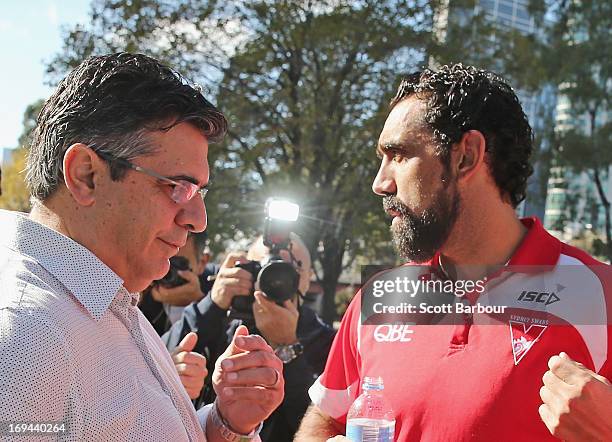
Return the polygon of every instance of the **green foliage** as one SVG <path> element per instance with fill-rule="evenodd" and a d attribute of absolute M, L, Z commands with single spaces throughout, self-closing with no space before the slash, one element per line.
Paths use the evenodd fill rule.
<path fill-rule="evenodd" d="M 410 8 L 402 2 L 364 3 L 361 8 L 345 4 L 335 7 L 321 3 L 326 12 L 317 12 L 294 3 L 279 2 L 274 4 L 256 3 L 251 11 L 264 26 L 261 30 L 255 29 L 241 50 L 236 52 L 223 72 L 218 98 L 229 118 L 231 129 L 227 142 L 219 153 L 219 167 L 253 171 L 238 194 L 233 207 L 261 207 L 266 197 L 274 195 L 284 196 L 300 202 L 304 215 L 299 230 L 324 273 L 318 275 L 326 289 L 328 319 L 331 319 L 336 282 L 343 269 L 358 255 L 367 255 L 373 258 L 390 254 L 387 222 L 383 218 L 379 202 L 369 187 L 379 165 L 373 150 L 386 113 L 385 104 L 393 93 L 403 61 L 398 51 L 421 44 L 423 36 L 418 33 L 419 25 L 387 27 L 400 8 Z M 253 181 L 260 184 L 253 192 Z M 385 241 L 371 241 L 382 236 Z M 252 218 L 244 220 L 252 225 Z"/>
<path fill-rule="evenodd" d="M 597 168 L 607 169 L 607 166 L 612 164 L 612 139 L 611 132 L 612 122 L 609 122 L 604 125 L 595 128 L 594 134 L 586 134 L 583 128 L 578 128 L 574 127 L 560 134 L 560 141 L 561 145 L 559 154 L 559 158 L 570 168 L 575 172 L 591 171 Z"/>
<path fill-rule="evenodd" d="M 519 31 L 503 23 L 492 21 L 490 17 L 491 11 L 480 5 L 480 0 L 449 0 L 448 22 L 445 27 L 437 31 L 436 38 L 429 51 L 435 58 L 436 64 L 461 63 L 474 65 L 500 73 L 517 89 L 533 92 L 539 90 L 547 78 L 543 58 L 545 46 L 536 35 Z"/>
<path fill-rule="evenodd" d="M 25 110 L 22 121 L 23 125 L 22 132 L 18 140 L 18 148 L 14 149 L 11 155 L 11 158 L 7 165 L 2 169 L 1 182 L 2 195 L 0 197 L 0 208 L 10 210 L 14 210 L 22 212 L 29 212 L 30 208 L 29 193 L 25 180 L 25 173 L 27 152 L 30 144 L 30 136 L 36 124 L 36 119 L 45 101 L 41 99 L 29 105 Z"/>
<path fill-rule="evenodd" d="M 215 183 L 207 203 L 210 214 L 209 232 L 216 250 L 227 240 L 251 236 L 261 230 L 264 200 L 273 194 L 288 197 L 301 203 L 303 216 L 298 231 L 305 239 L 318 266 L 328 299 L 328 320 L 333 314 L 334 287 L 341 272 L 358 254 L 385 260 L 392 255 L 389 245 L 388 222 L 384 220 L 380 202 L 371 192 L 370 186 L 379 163 L 373 150 L 386 113 L 386 104 L 392 95 L 401 73 L 424 61 L 422 50 L 428 40 L 433 11 L 425 1 L 315 1 L 175 2 L 100 0 L 92 4 L 91 23 L 85 27 L 77 27 L 66 34 L 64 49 L 49 65 L 49 82 L 55 82 L 88 55 L 122 50 L 146 52 L 170 64 L 187 77 L 207 84 L 217 95 L 217 100 L 230 121 L 230 131 L 225 143 L 211 147 L 210 156 L 214 165 Z"/>
<path fill-rule="evenodd" d="M 175 67 L 188 78 L 207 85 L 231 123 L 225 142 L 209 148 L 215 181 L 207 201 L 210 217 L 209 231 L 214 251 L 219 251 L 231 240 L 246 239 L 261 231 L 264 200 L 269 196 L 284 196 L 301 203 L 303 215 L 298 230 L 311 250 L 325 294 L 325 318 L 333 318 L 335 287 L 341 272 L 359 258 L 360 263 L 392 262 L 396 259 L 390 247 L 388 227 L 378 198 L 369 190 L 378 166 L 374 148 L 387 112 L 387 105 L 402 75 L 427 63 L 430 55 L 441 61 L 464 61 L 499 68 L 496 57 L 509 61 L 511 49 L 522 51 L 515 63 L 523 66 L 531 60 L 526 53 L 530 42 L 519 36 L 498 39 L 499 44 L 490 51 L 493 29 L 480 15 L 478 33 L 473 26 L 455 26 L 449 39 L 439 42 L 432 31 L 444 1 L 412 0 L 315 0 L 307 1 L 273 0 L 219 2 L 215 1 L 94 0 L 89 24 L 66 31 L 63 50 L 48 65 L 48 81 L 53 84 L 88 55 L 126 50 L 147 53 Z"/>
<path fill-rule="evenodd" d="M 36 125 L 36 121 L 44 103 L 44 99 L 40 99 L 27 106 L 22 121 L 23 126 L 22 133 L 18 140 L 18 146 L 21 147 L 29 148 L 31 140 L 30 139 L 32 132 Z"/>
<path fill-rule="evenodd" d="M 547 76 L 559 84 L 559 94 L 570 106 L 571 121 L 559 130 L 556 157 L 557 162 L 576 172 L 587 172 L 594 181 L 599 207 L 604 213 L 605 222 L 603 228 L 608 259 L 612 259 L 612 227 L 610 209 L 610 196 L 603 181 L 612 162 L 610 107 L 610 98 L 612 94 L 612 60 L 609 55 L 612 38 L 612 2 L 601 0 L 568 1 L 564 0 L 532 0 L 532 9 L 537 12 L 547 38 L 547 49 L 542 56 L 548 69 Z"/>
<path fill-rule="evenodd" d="M 27 152 L 25 148 L 19 148 L 13 150 L 9 164 L 2 168 L 2 174 L 1 185 L 2 193 L 0 197 L 0 209 L 13 210 L 23 212 L 29 212 L 30 209 L 29 194 L 25 181 L 25 168 Z"/>

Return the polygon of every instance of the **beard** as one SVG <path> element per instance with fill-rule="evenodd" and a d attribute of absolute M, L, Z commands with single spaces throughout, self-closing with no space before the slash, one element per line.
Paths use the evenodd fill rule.
<path fill-rule="evenodd" d="M 383 206 L 385 210 L 392 210 L 400 213 L 400 217 L 391 228 L 393 242 L 398 252 L 401 257 L 417 263 L 421 263 L 431 260 L 435 254 L 446 242 L 456 222 L 460 208 L 460 198 L 455 181 L 443 187 L 437 192 L 431 205 L 420 214 L 416 214 L 405 205 L 394 195 L 383 197 Z"/>

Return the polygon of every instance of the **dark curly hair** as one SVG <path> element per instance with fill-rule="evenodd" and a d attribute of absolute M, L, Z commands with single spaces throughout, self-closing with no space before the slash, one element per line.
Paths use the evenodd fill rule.
<path fill-rule="evenodd" d="M 508 196 L 514 208 L 525 198 L 527 181 L 533 170 L 529 160 L 533 150 L 533 136 L 531 128 L 514 91 L 501 77 L 491 72 L 460 64 L 443 66 L 437 71 L 427 69 L 421 72 L 412 73 L 401 82 L 396 95 L 391 102 L 391 108 L 412 94 L 426 103 L 425 119 L 439 145 L 438 150 L 442 163 L 449 166 L 451 146 L 459 141 L 464 133 L 470 130 L 477 130 L 483 134 L 486 142 L 486 161 L 502 196 Z"/>
<path fill-rule="evenodd" d="M 109 162 L 112 180 L 121 180 L 127 168 L 114 159 L 130 159 L 155 152 L 147 134 L 153 131 L 168 130 L 179 123 L 187 121 L 200 129 L 204 135 L 213 141 L 222 137 L 227 129 L 227 122 L 223 114 L 203 96 L 199 86 L 188 84 L 179 73 L 150 57 L 141 54 L 118 53 L 109 55 L 89 57 L 60 82 L 54 93 L 45 103 L 38 118 L 27 163 L 27 181 L 33 199 L 44 200 L 56 190 L 63 176 L 62 169 L 63 158 L 68 147 L 75 143 L 87 144 Z"/>

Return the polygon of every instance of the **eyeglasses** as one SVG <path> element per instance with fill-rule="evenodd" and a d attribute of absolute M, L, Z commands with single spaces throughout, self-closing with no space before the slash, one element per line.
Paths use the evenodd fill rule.
<path fill-rule="evenodd" d="M 155 178 L 161 182 L 172 187 L 172 192 L 170 196 L 173 201 L 178 204 L 183 204 L 188 202 L 198 193 L 199 193 L 203 201 L 209 190 L 208 185 L 201 187 L 195 184 L 185 180 L 174 180 L 159 174 L 151 170 L 134 164 L 128 160 L 116 158 L 112 158 L 105 154 L 98 153 L 99 156 L 107 161 L 115 162 L 123 165 L 133 170 Z"/>

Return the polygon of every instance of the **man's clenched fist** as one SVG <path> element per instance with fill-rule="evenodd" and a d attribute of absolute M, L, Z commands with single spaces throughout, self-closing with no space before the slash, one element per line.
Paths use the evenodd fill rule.
<path fill-rule="evenodd" d="M 554 436 L 567 441 L 612 441 L 612 386 L 606 378 L 589 370 L 583 365 L 571 359 L 566 353 L 562 352 L 557 356 L 551 357 L 548 363 L 549 369 L 543 376 L 543 385 L 540 390 L 540 396 L 543 402 L 539 409 L 540 417 Z"/>

